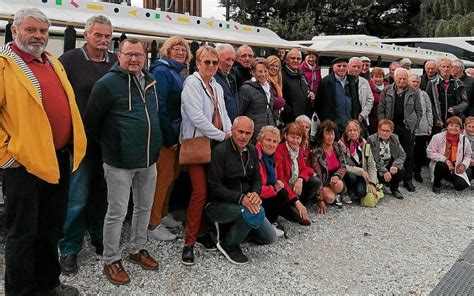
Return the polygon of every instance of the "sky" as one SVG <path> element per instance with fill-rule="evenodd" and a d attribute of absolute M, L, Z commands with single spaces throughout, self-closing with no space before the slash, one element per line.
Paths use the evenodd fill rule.
<path fill-rule="evenodd" d="M 216 19 L 220 19 L 225 20 L 225 9 L 226 8 L 217 6 L 219 5 L 218 0 L 202 0 L 202 7 L 203 17 L 204 17 L 208 18 L 213 17 Z M 132 5 L 138 6 L 142 7 L 143 1 L 141 0 L 132 0 Z"/>

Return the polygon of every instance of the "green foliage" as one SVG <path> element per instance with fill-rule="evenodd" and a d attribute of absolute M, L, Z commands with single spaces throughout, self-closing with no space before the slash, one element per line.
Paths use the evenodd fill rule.
<path fill-rule="evenodd" d="M 420 8 L 420 18 L 421 22 L 420 35 L 423 37 L 445 37 L 468 36 L 472 36 L 474 32 L 474 1 L 470 0 L 422 0 Z"/>

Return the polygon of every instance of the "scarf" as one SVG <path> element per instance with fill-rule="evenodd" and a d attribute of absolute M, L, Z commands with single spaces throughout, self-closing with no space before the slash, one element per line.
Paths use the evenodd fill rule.
<path fill-rule="evenodd" d="M 457 145 L 459 140 L 460 134 L 457 134 L 453 135 L 447 132 L 446 135 L 446 145 L 445 156 L 453 163 L 455 163 L 456 159 L 457 149 Z"/>
<path fill-rule="evenodd" d="M 377 85 L 375 84 L 376 89 L 380 91 L 382 91 L 384 89 L 385 85 L 383 83 L 379 85 Z"/>
<path fill-rule="evenodd" d="M 269 75 L 269 80 L 271 83 L 274 89 L 275 89 L 275 93 L 277 97 L 283 97 L 282 88 L 282 82 L 279 76 L 278 75 L 274 76 Z"/>
<path fill-rule="evenodd" d="M 287 148 L 290 154 L 291 162 L 292 162 L 291 171 L 291 176 L 289 182 L 292 186 L 295 183 L 298 177 L 299 173 L 298 157 L 299 153 L 299 148 L 295 149 L 293 149 L 286 143 Z"/>
<path fill-rule="evenodd" d="M 170 72 L 178 85 L 179 89 L 182 90 L 183 88 L 184 79 L 181 75 L 181 72 L 186 68 L 186 64 L 182 63 L 167 57 L 162 58 L 162 60 L 166 61 L 170 66 L 171 70 Z"/>
<path fill-rule="evenodd" d="M 262 161 L 265 167 L 265 168 L 267 175 L 266 185 L 271 185 L 273 186 L 276 182 L 275 166 L 274 162 L 274 158 L 273 154 L 272 156 L 267 155 L 264 153 L 262 153 Z"/>

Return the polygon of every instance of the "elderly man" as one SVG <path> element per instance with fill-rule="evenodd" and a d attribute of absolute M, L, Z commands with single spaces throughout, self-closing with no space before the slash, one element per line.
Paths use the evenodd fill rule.
<path fill-rule="evenodd" d="M 361 124 L 361 126 L 364 126 L 366 136 L 368 133 L 367 126 L 369 125 L 369 121 L 368 117 L 373 107 L 374 97 L 368 80 L 360 76 L 364 67 L 362 58 L 354 57 L 349 60 L 348 67 L 348 73 L 355 77 L 355 81 L 358 86 L 358 94 L 359 102 L 361 106 L 361 111 L 357 118 L 357 119 Z"/>
<path fill-rule="evenodd" d="M 286 63 L 282 68 L 282 86 L 283 96 L 287 102 L 282 114 L 282 120 L 286 123 L 294 122 L 295 118 L 300 115 L 305 115 L 311 118 L 313 113 L 313 109 L 312 104 L 316 95 L 311 90 L 302 71 L 300 69 L 300 64 L 302 60 L 301 52 L 297 49 L 293 48 L 286 54 Z"/>
<path fill-rule="evenodd" d="M 85 118 L 86 127 L 93 140 L 100 144 L 102 155 L 104 171 L 108 190 L 107 195 L 108 207 L 104 222 L 103 233 L 104 252 L 103 256 L 105 263 L 103 271 L 109 281 L 117 285 L 129 283 L 129 277 L 122 265 L 122 256 L 120 246 L 120 240 L 123 223 L 126 215 L 130 196 L 130 187 L 133 192 L 133 202 L 134 206 L 131 227 L 131 234 L 128 260 L 146 269 L 150 270 L 158 268 L 158 263 L 144 248 L 147 241 L 147 231 L 154 195 L 157 174 L 156 163 L 162 140 L 162 136 L 158 116 L 157 95 L 155 89 L 156 82 L 151 74 L 143 69 L 146 58 L 143 45 L 136 39 L 125 39 L 120 43 L 118 55 L 119 63 L 114 65 L 110 71 L 95 84 L 92 90 Z"/>
<path fill-rule="evenodd" d="M 86 139 L 80 115 L 74 97 L 74 93 L 60 62 L 45 50 L 48 42 L 49 20 L 39 9 L 27 8 L 17 12 L 14 17 L 12 31 L 14 42 L 6 44 L 0 51 L 0 140 L 0 166 L 4 171 L 7 201 L 6 206 L 7 235 L 5 247 L 5 294 L 10 295 L 38 295 L 43 293 L 49 295 L 79 295 L 77 289 L 61 284 L 59 278 L 61 271 L 58 259 L 58 242 L 62 234 L 67 205 L 69 178 L 72 169 L 76 170 L 85 153 L 86 147 Z"/>
<path fill-rule="evenodd" d="M 361 76 L 367 80 L 370 81 L 371 77 L 370 68 L 371 64 L 371 60 L 367 57 L 365 56 L 360 57 L 360 59 L 362 63 L 361 71 L 360 76 Z"/>
<path fill-rule="evenodd" d="M 408 58 L 401 58 L 399 62 L 401 67 L 405 69 L 410 72 L 411 67 L 412 65 L 412 61 Z"/>
<path fill-rule="evenodd" d="M 247 45 L 241 45 L 237 50 L 237 55 L 236 60 L 232 69 L 232 73 L 236 80 L 237 85 L 237 89 L 241 87 L 243 83 L 252 78 L 251 67 L 252 62 L 253 64 L 254 58 L 254 53 L 251 47 Z"/>
<path fill-rule="evenodd" d="M 231 122 L 236 118 L 239 112 L 239 106 L 238 91 L 236 79 L 231 72 L 236 56 L 234 48 L 229 44 L 219 44 L 216 46 L 216 50 L 219 56 L 219 64 L 217 73 L 214 77 L 218 83 L 222 86 L 224 93 L 224 98 L 227 112 Z"/>
<path fill-rule="evenodd" d="M 247 237 L 260 244 L 270 244 L 276 241 L 276 232 L 265 216 L 260 195 L 262 184 L 259 168 L 259 160 L 256 147 L 249 143 L 254 130 L 254 125 L 250 118 L 243 116 L 239 116 L 234 121 L 232 128 L 232 136 L 227 140 L 217 145 L 212 151 L 211 162 L 208 171 L 209 195 L 210 203 L 206 206 L 205 211 L 210 220 L 216 223 L 218 230 L 221 223 L 230 224 L 227 233 L 218 233 L 218 241 L 217 246 L 220 251 L 232 264 L 245 264 L 250 260 L 242 252 L 240 245 Z"/>
<path fill-rule="evenodd" d="M 359 100 L 358 85 L 354 76 L 348 74 L 348 60 L 344 58 L 337 58 L 332 61 L 333 72 L 323 78 L 320 85 L 315 103 L 317 112 L 321 121 L 321 122 L 328 119 L 337 122 L 339 133 L 345 131 L 345 126 L 348 120 L 353 119 L 362 119 L 360 117 L 362 110 L 362 106 Z"/>
<path fill-rule="evenodd" d="M 432 133 L 433 135 L 440 132 L 445 126 L 446 119 L 454 115 L 460 116 L 465 110 L 469 104 L 464 83 L 460 80 L 451 75 L 452 67 L 452 61 L 446 57 L 437 61 L 438 75 L 434 80 L 429 81 L 426 90 L 430 98 L 432 104 L 433 120 L 434 125 Z"/>
<path fill-rule="evenodd" d="M 95 248 L 96 253 L 101 256 L 103 251 L 102 233 L 103 229 L 103 222 L 107 206 L 106 195 L 107 189 L 103 175 L 102 162 L 99 148 L 92 145 L 94 141 L 88 141 L 88 147 L 86 155 L 78 169 L 71 175 L 69 193 L 68 208 L 64 225 L 64 236 L 59 245 L 61 256 L 60 261 L 63 274 L 73 274 L 78 271 L 77 256 L 82 247 L 84 234 L 87 228 L 91 239 L 91 243 Z M 95 15 L 86 21 L 84 36 L 86 43 L 81 47 L 64 53 L 59 59 L 62 63 L 73 87 L 81 116 L 84 117 L 91 90 L 95 82 L 108 72 L 117 59 L 114 53 L 108 51 L 112 36 L 112 25 L 109 19 L 102 15 Z"/>
<path fill-rule="evenodd" d="M 409 192 L 415 191 L 415 187 L 412 182 L 413 174 L 413 159 L 415 135 L 415 130 L 418 126 L 423 114 L 423 112 L 418 91 L 408 85 L 408 80 L 409 72 L 404 68 L 399 68 L 395 70 L 395 83 L 387 87 L 382 91 L 377 113 L 378 120 L 387 119 L 391 120 L 394 124 L 393 132 L 399 137 L 400 143 L 406 154 L 406 158 L 404 164 L 405 172 L 404 181 L 404 185 Z"/>
<path fill-rule="evenodd" d="M 462 61 L 460 60 L 454 60 L 452 64 L 453 64 L 452 70 L 452 74 L 455 78 L 459 79 L 464 83 L 466 91 L 467 98 L 469 102 L 469 106 L 465 109 L 464 113 L 466 117 L 473 116 L 474 116 L 474 78 L 471 77 L 467 75 L 464 71 L 464 65 Z"/>
<path fill-rule="evenodd" d="M 395 83 L 394 82 L 394 73 L 396 69 L 400 67 L 400 63 L 396 61 L 389 63 L 389 73 L 385 76 L 384 81 L 385 81 L 389 84 Z"/>
<path fill-rule="evenodd" d="M 437 76 L 437 70 L 436 61 L 432 60 L 429 60 L 425 62 L 424 67 L 425 74 L 421 76 L 421 80 L 420 87 L 421 90 L 425 91 L 428 83 L 431 80 L 435 79 Z"/>

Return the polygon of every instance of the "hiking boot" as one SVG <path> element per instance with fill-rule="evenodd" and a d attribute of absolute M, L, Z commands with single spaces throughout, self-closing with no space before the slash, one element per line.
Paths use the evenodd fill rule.
<path fill-rule="evenodd" d="M 68 254 L 70 255 L 61 256 L 59 262 L 60 260 L 61 271 L 63 275 L 68 275 L 66 276 L 77 274 L 78 270 L 77 258 L 77 254 Z"/>
<path fill-rule="evenodd" d="M 175 220 L 173 216 L 171 214 L 167 214 L 167 215 L 161 218 L 161 225 L 162 225 L 169 228 L 174 228 L 178 227 L 182 225 L 182 222 Z"/>
<path fill-rule="evenodd" d="M 158 263 L 145 249 L 141 249 L 138 253 L 134 254 L 129 254 L 129 261 L 136 264 L 140 265 L 143 269 L 150 270 L 154 270 L 158 268 Z"/>
<path fill-rule="evenodd" d="M 126 284 L 130 282 L 130 279 L 127 273 L 122 265 L 122 260 L 118 260 L 110 264 L 105 264 L 104 267 L 103 271 L 104 273 L 107 277 L 110 282 L 116 285 L 122 285 Z"/>
<path fill-rule="evenodd" d="M 239 265 L 248 263 L 249 261 L 248 257 L 244 255 L 240 247 L 241 246 L 229 246 L 222 242 L 218 242 L 217 245 L 218 250 L 226 257 L 229 262 Z"/>
<path fill-rule="evenodd" d="M 183 248 L 182 255 L 181 263 L 182 263 L 189 266 L 194 264 L 195 257 L 194 256 L 194 246 L 189 246 L 185 245 Z"/>
<path fill-rule="evenodd" d="M 167 228 L 160 224 L 156 228 L 152 230 L 148 229 L 148 237 L 154 239 L 154 240 L 165 241 L 169 241 L 177 239 L 177 236 L 169 231 Z"/>

